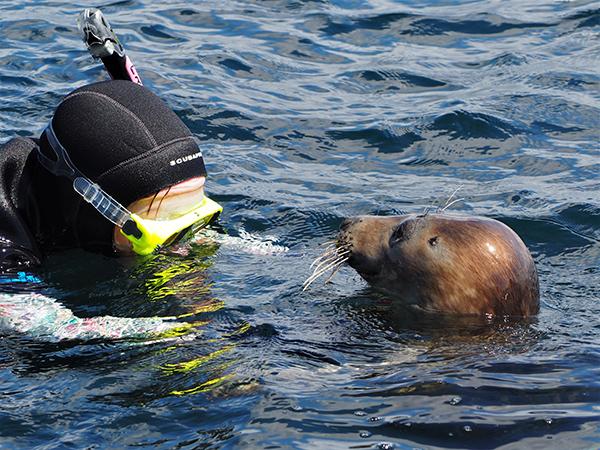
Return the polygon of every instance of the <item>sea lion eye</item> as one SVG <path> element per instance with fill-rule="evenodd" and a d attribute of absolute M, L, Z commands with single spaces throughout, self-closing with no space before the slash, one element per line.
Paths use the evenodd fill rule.
<path fill-rule="evenodd" d="M 438 236 L 436 236 L 429 239 L 428 242 L 430 246 L 436 246 L 438 243 Z"/>

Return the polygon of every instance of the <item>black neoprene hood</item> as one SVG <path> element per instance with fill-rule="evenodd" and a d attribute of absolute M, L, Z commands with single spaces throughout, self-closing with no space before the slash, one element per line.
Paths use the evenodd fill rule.
<path fill-rule="evenodd" d="M 54 130 L 58 138 L 79 170 L 125 206 L 133 201 L 190 178 L 206 174 L 204 163 L 199 149 L 190 131 L 174 112 L 160 99 L 146 88 L 127 81 L 116 80 L 87 85 L 69 94 L 58 107 L 52 120 Z M 47 144 L 44 138 L 42 144 Z"/>
<path fill-rule="evenodd" d="M 87 177 L 98 184 L 110 195 L 125 206 L 138 199 L 156 193 L 162 189 L 194 177 L 206 175 L 202 154 L 190 131 L 177 115 L 157 96 L 147 89 L 129 81 L 113 80 L 84 86 L 67 95 L 55 111 L 52 123 L 57 138 L 66 149 L 74 165 Z M 92 241 L 111 243 L 109 222 L 78 197 L 63 195 L 63 207 L 69 214 L 69 221 L 81 244 Z M 45 155 L 52 155 L 46 136 L 42 135 L 39 146 Z"/>

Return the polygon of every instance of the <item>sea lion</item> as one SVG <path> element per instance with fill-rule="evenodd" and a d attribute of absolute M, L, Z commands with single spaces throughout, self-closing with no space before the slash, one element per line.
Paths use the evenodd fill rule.
<path fill-rule="evenodd" d="M 361 216 L 347 219 L 342 223 L 336 244 L 335 254 L 345 259 L 372 286 L 381 289 L 408 304 L 430 311 L 464 315 L 523 316 L 535 315 L 539 310 L 539 283 L 536 269 L 532 256 L 523 242 L 515 232 L 503 223 L 489 218 L 436 213 L 430 214 L 393 216 L 389 217 L 373 216 Z"/>

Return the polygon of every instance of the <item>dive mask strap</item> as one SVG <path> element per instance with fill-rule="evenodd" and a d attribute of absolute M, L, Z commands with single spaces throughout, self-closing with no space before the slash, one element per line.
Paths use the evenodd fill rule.
<path fill-rule="evenodd" d="M 80 171 L 79 171 L 70 158 L 67 151 L 58 139 L 50 122 L 45 131 L 49 144 L 55 155 L 56 159 L 54 160 L 43 154 L 40 148 L 38 148 L 38 159 L 42 166 L 56 176 L 62 176 L 66 177 L 72 181 L 74 190 L 86 201 L 92 204 L 93 207 L 109 221 L 127 231 L 129 234 L 139 238 L 141 233 L 131 216 L 133 215 L 117 201 L 104 191 L 101 187 L 90 180 Z"/>
<path fill-rule="evenodd" d="M 38 147 L 38 160 L 48 171 L 57 176 L 64 176 L 72 180 L 77 177 L 85 177 L 76 167 L 70 158 L 67 151 L 59 141 L 53 129 L 52 122 L 50 122 L 45 131 L 46 137 L 55 155 L 56 159 L 52 159 L 47 156 Z"/>

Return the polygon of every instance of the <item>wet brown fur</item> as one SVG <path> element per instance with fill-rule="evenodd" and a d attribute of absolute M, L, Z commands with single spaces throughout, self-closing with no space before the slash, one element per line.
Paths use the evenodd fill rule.
<path fill-rule="evenodd" d="M 539 287 L 537 273 L 533 260 L 528 250 L 516 233 L 507 226 L 493 219 L 445 214 L 429 214 L 386 217 L 372 216 L 362 216 L 346 220 L 338 237 L 338 245 L 351 248 L 349 263 L 369 283 L 388 292 L 408 303 L 430 311 L 467 315 L 490 315 L 531 316 L 539 311 Z"/>

